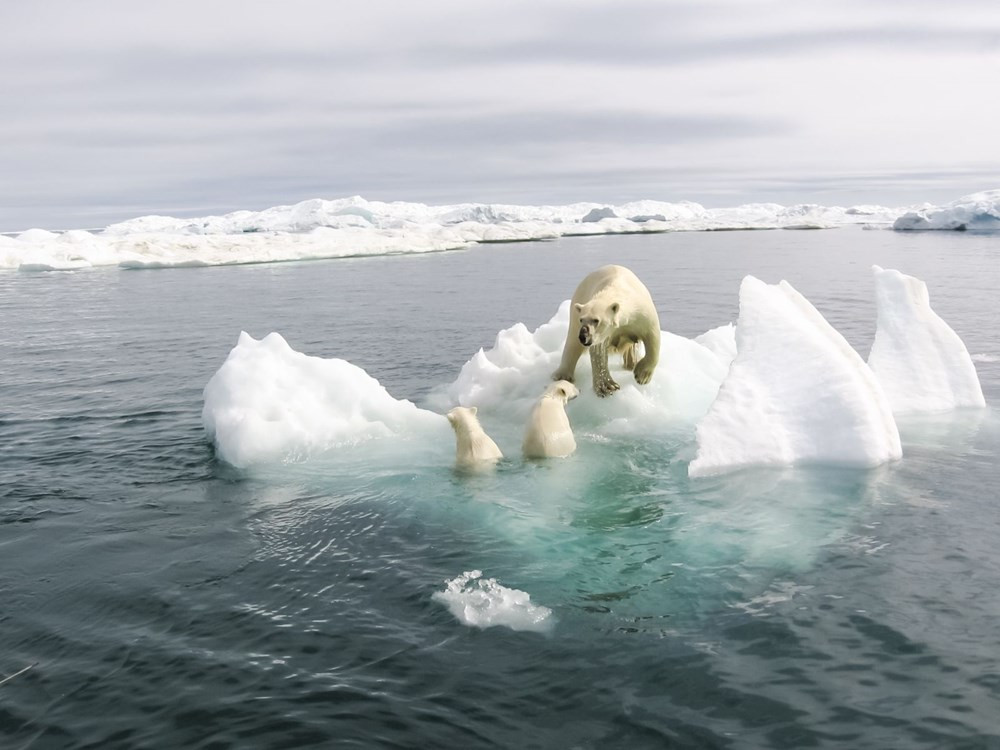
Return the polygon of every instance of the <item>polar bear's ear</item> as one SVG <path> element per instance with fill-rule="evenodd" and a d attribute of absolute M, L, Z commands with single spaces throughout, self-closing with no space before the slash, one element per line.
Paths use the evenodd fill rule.
<path fill-rule="evenodd" d="M 583 305 L 580 303 L 576 303 L 574 306 L 575 311 L 579 314 L 583 311 Z"/>
<path fill-rule="evenodd" d="M 472 416 L 476 415 L 478 411 L 477 407 L 473 406 L 469 407 L 469 409 Z"/>
<path fill-rule="evenodd" d="M 611 305 L 610 310 L 612 315 L 617 315 L 619 311 L 620 307 L 619 303 L 616 302 Z"/>

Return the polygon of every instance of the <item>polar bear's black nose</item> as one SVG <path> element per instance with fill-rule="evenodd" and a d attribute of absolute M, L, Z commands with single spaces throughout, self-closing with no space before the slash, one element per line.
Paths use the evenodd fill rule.
<path fill-rule="evenodd" d="M 579 334 L 579 339 L 581 344 L 586 347 L 591 345 L 591 339 L 589 333 L 586 328 L 582 328 Z"/>

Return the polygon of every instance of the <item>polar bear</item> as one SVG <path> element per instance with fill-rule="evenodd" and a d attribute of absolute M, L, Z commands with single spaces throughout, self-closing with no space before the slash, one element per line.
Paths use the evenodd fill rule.
<path fill-rule="evenodd" d="M 649 291 L 632 271 L 622 266 L 608 264 L 587 275 L 578 286 L 573 296 L 570 312 L 570 323 L 560 365 L 552 379 L 573 382 L 578 358 L 589 348 L 593 372 L 593 387 L 599 397 L 609 396 L 621 388 L 610 375 L 607 356 L 612 352 L 622 354 L 625 368 L 634 372 L 635 382 L 641 385 L 649 383 L 658 362 L 660 347 L 660 326 L 657 312 Z M 644 345 L 644 357 L 636 362 L 638 342 Z"/>
<path fill-rule="evenodd" d="M 486 434 L 477 417 L 477 407 L 458 407 L 451 409 L 446 416 L 456 434 L 456 467 L 465 469 L 490 466 L 503 458 L 503 454 L 493 440 Z"/>
<path fill-rule="evenodd" d="M 526 458 L 567 457 L 576 450 L 576 442 L 565 409 L 566 403 L 579 395 L 577 387 L 564 379 L 548 386 L 533 408 L 522 443 L 522 451 Z"/>

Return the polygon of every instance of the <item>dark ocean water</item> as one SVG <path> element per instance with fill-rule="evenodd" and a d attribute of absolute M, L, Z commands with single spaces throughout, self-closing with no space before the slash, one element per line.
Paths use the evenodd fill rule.
<path fill-rule="evenodd" d="M 242 474 L 216 461 L 201 424 L 202 390 L 244 330 L 258 338 L 278 330 L 298 352 L 351 360 L 397 396 L 421 402 L 503 327 L 546 322 L 584 274 L 605 262 L 627 264 L 650 286 L 665 329 L 690 337 L 736 318 L 740 278 L 788 279 L 865 355 L 874 336 L 873 262 L 926 280 L 934 308 L 961 335 L 976 360 L 988 404 L 1000 399 L 998 237 L 843 229 L 818 232 L 752 232 L 580 238 L 429 255 L 201 269 L 0 274 L 0 679 L 34 666 L 0 686 L 0 748 L 811 748 L 1000 748 L 1000 423 L 991 409 L 900 422 L 905 458 L 873 471 L 817 467 L 750 471 L 695 481 L 686 477 L 694 430 L 647 440 L 632 434 L 606 446 L 583 442 L 572 464 L 510 464 L 493 475 L 468 480 L 424 456 L 397 465 L 363 457 Z M 552 609 L 554 624 L 548 634 L 464 626 L 433 596 L 448 579 L 475 568 Z"/>

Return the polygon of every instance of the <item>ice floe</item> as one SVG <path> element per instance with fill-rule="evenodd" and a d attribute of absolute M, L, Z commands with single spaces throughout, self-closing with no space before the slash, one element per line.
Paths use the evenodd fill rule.
<path fill-rule="evenodd" d="M 942 207 L 929 207 L 907 212 L 895 220 L 893 228 L 897 230 L 909 230 L 1000 231 L 1000 189 L 970 194 Z"/>
<path fill-rule="evenodd" d="M 660 364 L 651 383 L 640 388 L 615 358 L 611 369 L 622 390 L 603 400 L 592 392 L 589 358 L 581 358 L 575 377 L 581 393 L 568 411 L 576 439 L 598 444 L 621 438 L 653 440 L 661 433 L 693 434 L 694 456 L 687 469 L 693 478 L 746 467 L 814 463 L 868 467 L 901 457 L 901 443 L 894 415 L 985 405 L 973 362 L 958 335 L 930 309 L 926 285 L 917 279 L 875 267 L 879 327 L 868 363 L 789 283 L 767 284 L 749 275 L 741 283 L 739 320 L 690 339 L 662 331 Z M 558 365 L 569 321 L 568 299 L 549 321 L 531 330 L 521 322 L 499 332 L 492 347 L 479 350 L 463 365 L 454 380 L 441 385 L 427 397 L 427 410 L 394 397 L 362 369 L 342 359 L 325 359 L 295 352 L 277 332 L 258 341 L 243 332 L 228 358 L 204 389 L 203 423 L 220 459 L 238 468 L 304 460 L 377 439 L 433 448 L 442 466 L 450 465 L 455 443 L 443 414 L 455 406 L 473 406 L 510 455 L 515 453 L 529 413 Z"/>
<path fill-rule="evenodd" d="M 874 265 L 877 306 L 877 332 L 867 361 L 881 384 L 896 414 L 945 411 L 961 407 L 982 407 L 985 402 L 975 366 L 962 340 L 955 331 L 931 309 L 927 285 L 921 280 L 894 270 L 886 270 Z"/>
<path fill-rule="evenodd" d="M 749 275 L 741 284 L 739 317 L 736 326 L 736 356 L 707 415 L 697 426 L 697 454 L 689 466 L 690 476 L 699 476 L 751 465 L 786 465 L 801 462 L 873 466 L 901 456 L 900 438 L 888 400 L 875 376 L 853 348 L 800 293 L 785 281 L 771 286 Z"/>
<path fill-rule="evenodd" d="M 377 381 L 360 368 L 344 360 L 308 356 L 292 349 L 279 333 L 271 333 L 259 341 L 242 331 L 237 344 L 204 389 L 203 423 L 220 459 L 238 468 L 289 460 L 300 460 L 340 447 L 376 438 L 434 435 L 440 444 L 453 441 L 445 417 L 418 408 L 409 401 L 394 399 Z"/>

